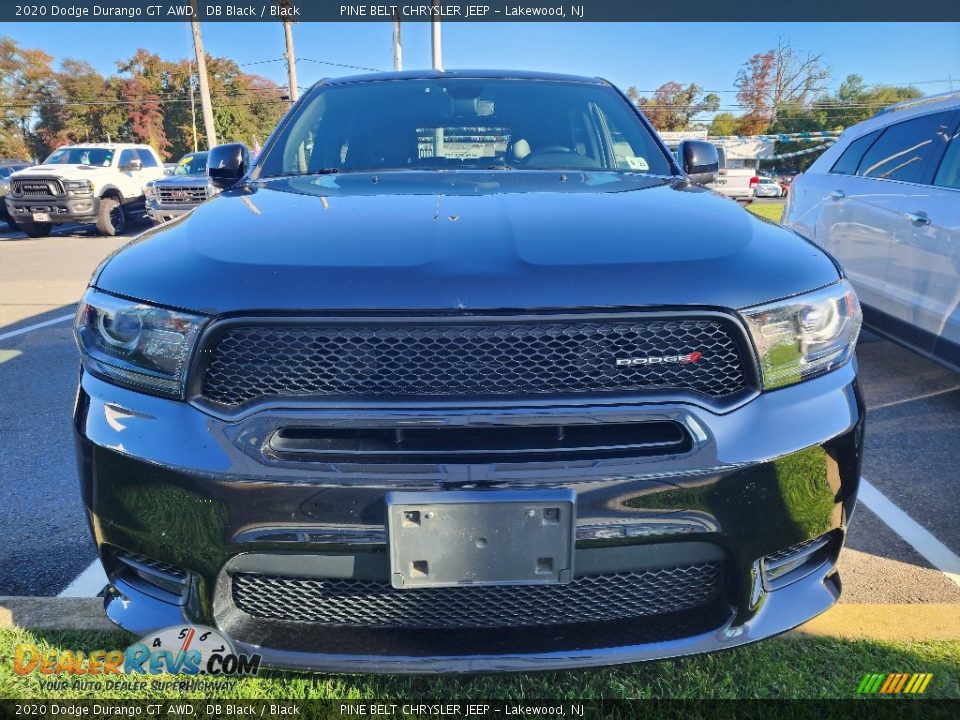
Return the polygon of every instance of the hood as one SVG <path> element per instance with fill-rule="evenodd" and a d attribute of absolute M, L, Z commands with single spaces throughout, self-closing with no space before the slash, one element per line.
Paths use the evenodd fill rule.
<path fill-rule="evenodd" d="M 96 178 L 93 174 L 97 171 L 109 170 L 109 167 L 77 164 L 43 164 L 30 167 L 13 174 L 12 179 L 24 179 L 32 177 L 54 177 L 72 180 L 82 180 Z"/>
<path fill-rule="evenodd" d="M 744 307 L 810 290 L 837 280 L 840 272 L 828 256 L 794 233 L 750 215 L 730 199 L 668 179 L 610 173 L 490 172 L 347 174 L 261 180 L 248 187 L 223 193 L 184 218 L 144 234 L 106 262 L 94 280 L 100 289 L 144 301 L 212 314 L 249 311 L 451 310 L 613 308 L 661 306 Z"/>
<path fill-rule="evenodd" d="M 150 181 L 147 185 L 156 186 L 160 185 L 165 186 L 190 187 L 206 187 L 209 179 L 205 173 L 201 174 L 166 176 Z"/>

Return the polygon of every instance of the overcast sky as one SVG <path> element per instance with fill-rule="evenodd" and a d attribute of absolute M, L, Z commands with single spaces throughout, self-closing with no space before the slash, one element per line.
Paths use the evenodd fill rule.
<path fill-rule="evenodd" d="M 834 87 L 850 72 L 863 75 L 867 83 L 915 83 L 928 94 L 960 88 L 960 24 L 702 23 L 665 24 L 643 23 L 596 24 L 586 23 L 448 23 L 443 25 L 443 60 L 446 68 L 500 68 L 542 70 L 604 77 L 625 89 L 631 85 L 649 91 L 667 81 L 695 82 L 733 103 L 733 84 L 738 68 L 749 55 L 772 48 L 781 36 L 801 50 L 821 53 L 834 74 Z M 129 57 L 140 46 L 171 59 L 192 56 L 191 32 L 187 23 L 10 23 L 0 31 L 25 45 L 44 49 L 59 61 L 68 56 L 87 60 L 104 73 L 115 71 L 115 60 Z M 323 77 L 353 74 L 358 70 L 311 62 L 315 60 L 386 70 L 392 69 L 391 23 L 305 23 L 294 26 L 299 85 L 306 86 Z M 273 60 L 244 68 L 285 84 L 283 31 L 280 23 L 202 23 L 206 51 L 214 55 L 227 55 L 244 64 Z M 430 66 L 429 23 L 405 23 L 403 27 L 405 69 Z"/>

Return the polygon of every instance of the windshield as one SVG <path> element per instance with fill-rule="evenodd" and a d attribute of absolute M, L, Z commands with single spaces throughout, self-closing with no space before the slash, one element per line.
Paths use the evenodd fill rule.
<path fill-rule="evenodd" d="M 43 164 L 77 164 L 97 166 L 110 166 L 114 155 L 114 149 L 98 148 L 61 148 L 56 150 L 45 160 Z"/>
<path fill-rule="evenodd" d="M 172 175 L 176 176 L 185 175 L 194 175 L 205 174 L 207 165 L 207 152 L 189 154 L 180 159 L 173 171 Z"/>
<path fill-rule="evenodd" d="M 315 90 L 286 125 L 261 162 L 260 177 L 351 171 L 494 169 L 612 170 L 667 175 L 672 173 L 667 156 L 625 100 L 609 86 L 589 83 L 507 79 L 472 79 L 446 78 L 423 80 L 390 80 L 323 86 Z"/>

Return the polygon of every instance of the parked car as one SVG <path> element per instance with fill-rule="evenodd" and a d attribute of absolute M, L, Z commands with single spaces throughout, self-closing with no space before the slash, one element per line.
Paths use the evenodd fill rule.
<path fill-rule="evenodd" d="M 144 216 L 144 187 L 148 181 L 164 176 L 159 156 L 149 145 L 107 143 L 64 146 L 55 150 L 42 164 L 19 171 L 10 177 L 11 189 L 6 198 L 7 211 L 28 236 L 37 237 L 48 235 L 53 225 L 68 223 L 93 223 L 102 235 L 115 235 L 123 232 L 128 220 Z"/>
<path fill-rule="evenodd" d="M 753 191 L 755 197 L 770 197 L 779 198 L 784 194 L 780 184 L 772 178 L 766 177 L 759 177 Z"/>
<path fill-rule="evenodd" d="M 182 216 L 218 192 L 206 174 L 208 152 L 197 152 L 184 155 L 169 175 L 150 182 L 145 186 L 146 214 L 157 224 Z"/>
<path fill-rule="evenodd" d="M 826 249 L 841 263 L 864 304 L 866 322 L 874 330 L 954 368 L 960 368 L 960 143 L 957 139 L 960 122 L 960 92 L 903 103 L 845 131 L 839 140 L 794 182 L 783 222 Z"/>
<path fill-rule="evenodd" d="M 836 563 L 858 491 L 864 412 L 853 355 L 861 319 L 855 294 L 832 259 L 793 232 L 763 221 L 702 186 L 716 178 L 718 154 L 709 142 L 685 141 L 675 160 L 627 97 L 602 79 L 499 71 L 417 71 L 328 79 L 308 90 L 272 134 L 254 166 L 240 144 L 211 149 L 207 173 L 223 191 L 181 220 L 152 229 L 102 263 L 81 303 L 75 328 L 83 365 L 74 416 L 83 499 L 110 586 L 104 605 L 110 619 L 137 635 L 185 621 L 213 626 L 268 665 L 324 671 L 435 672 L 547 669 L 628 662 L 724 649 L 781 633 L 832 606 L 841 592 Z"/>
<path fill-rule="evenodd" d="M 0 159 L 0 222 L 4 222 L 12 229 L 17 229 L 17 225 L 9 215 L 6 208 L 5 197 L 9 192 L 10 188 L 10 178 L 13 173 L 31 166 L 33 164 L 29 161 L 7 160 Z"/>

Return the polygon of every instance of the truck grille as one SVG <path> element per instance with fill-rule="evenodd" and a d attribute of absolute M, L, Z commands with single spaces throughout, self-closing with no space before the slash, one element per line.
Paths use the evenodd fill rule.
<path fill-rule="evenodd" d="M 174 186 L 158 185 L 156 188 L 158 201 L 161 206 L 167 205 L 201 204 L 207 199 L 207 192 L 205 187 L 201 186 Z"/>
<path fill-rule="evenodd" d="M 15 179 L 11 181 L 11 192 L 13 195 L 35 197 L 44 197 L 53 196 L 60 197 L 66 195 L 61 181 L 56 178 L 30 178 L 28 179 Z"/>
<path fill-rule="evenodd" d="M 696 565 L 574 578 L 568 585 L 513 585 L 395 590 L 388 582 L 347 579 L 320 579 L 241 573 L 232 577 L 232 596 L 235 605 L 245 613 L 262 619 L 335 625 L 406 628 L 478 628 L 542 626 L 611 621 L 669 613 L 706 605 L 719 599 L 723 587 L 724 563 L 709 562 Z"/>
<path fill-rule="evenodd" d="M 727 325 L 716 319 L 618 319 L 600 321 L 486 322 L 466 323 L 407 320 L 378 324 L 289 324 L 233 325 L 214 337 L 206 350 L 201 396 L 215 403 L 233 407 L 257 399 L 306 397 L 367 399 L 373 397 L 503 398 L 588 393 L 621 393 L 648 390 L 693 391 L 716 399 L 732 395 L 746 388 L 746 374 L 740 347 Z"/>

